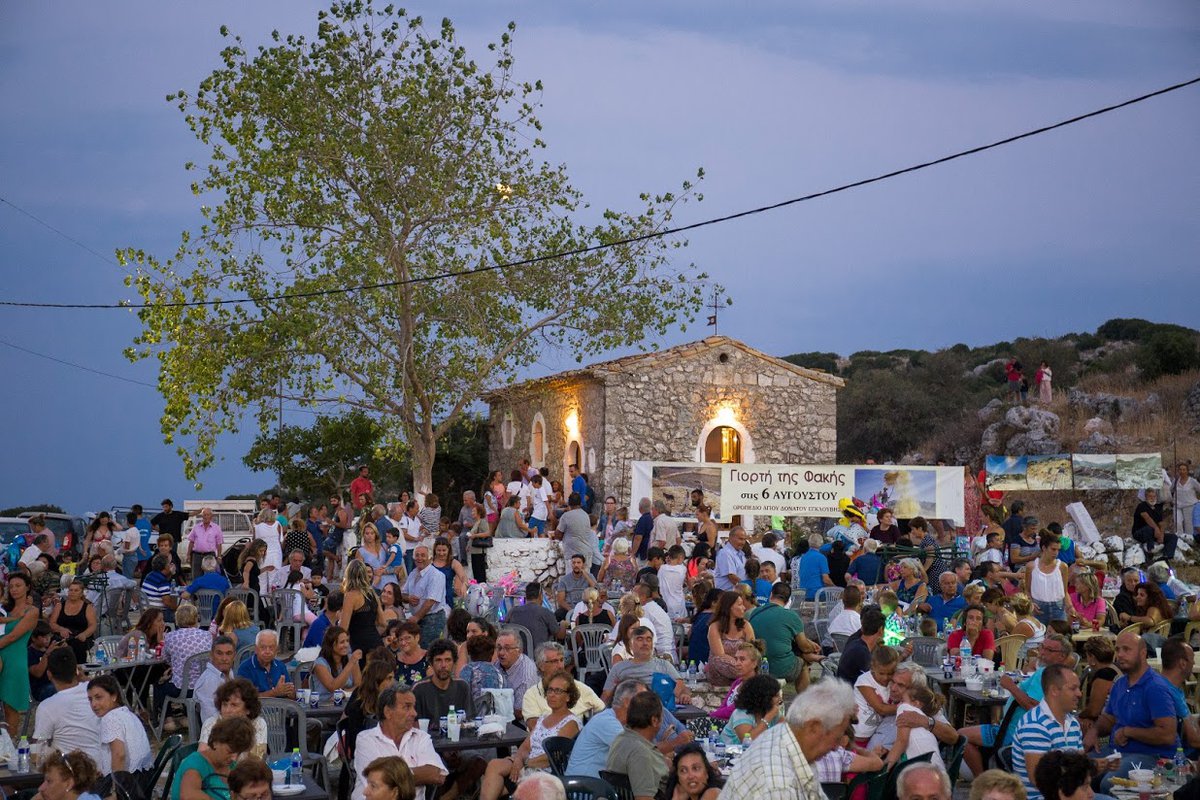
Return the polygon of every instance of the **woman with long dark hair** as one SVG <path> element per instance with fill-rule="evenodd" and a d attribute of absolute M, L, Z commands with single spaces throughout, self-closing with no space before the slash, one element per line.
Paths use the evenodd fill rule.
<path fill-rule="evenodd" d="M 690 661 L 701 663 L 708 662 L 710 653 L 707 631 L 712 617 L 712 608 L 722 594 L 721 590 L 715 588 L 705 580 L 693 585 L 693 602 L 696 610 L 692 620 L 688 651 L 688 657 Z M 698 594 L 703 599 L 697 603 L 695 599 Z"/>
<path fill-rule="evenodd" d="M 729 591 L 723 593 L 718 599 L 707 633 L 709 652 L 707 676 L 709 682 L 714 685 L 727 685 L 738 676 L 738 666 L 733 656 L 740 643 L 752 641 L 755 637 L 752 625 L 746 618 L 746 603 L 738 592 Z"/>
<path fill-rule="evenodd" d="M 700 744 L 693 742 L 677 748 L 663 795 L 666 800 L 716 800 L 723 786 L 723 780 L 718 770 L 708 762 L 704 749 Z"/>
<path fill-rule="evenodd" d="M 0 637 L 0 700 L 3 704 L 4 718 L 9 731 L 14 733 L 20 729 L 20 716 L 30 708 L 30 687 L 28 667 L 28 643 L 40 616 L 39 610 L 32 602 L 29 578 L 22 573 L 16 572 L 9 575 L 2 607 L 8 611 L 5 633 Z"/>
<path fill-rule="evenodd" d="M 321 700 L 331 696 L 334 691 L 352 689 L 361 684 L 361 674 L 359 664 L 363 655 L 360 651 L 350 652 L 350 636 L 345 630 L 337 626 L 329 626 L 323 635 L 318 658 L 313 662 L 311 688 L 316 690 Z"/>

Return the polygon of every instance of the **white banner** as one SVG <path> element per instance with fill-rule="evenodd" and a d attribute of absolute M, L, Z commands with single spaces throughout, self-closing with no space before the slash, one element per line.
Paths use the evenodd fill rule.
<path fill-rule="evenodd" d="M 720 467 L 720 493 L 722 514 L 761 514 L 810 517 L 840 517 L 839 500 L 855 497 L 867 504 L 866 512 L 890 507 L 898 518 L 908 519 L 917 516 L 951 520 L 960 525 L 964 524 L 964 480 L 962 467 L 893 466 L 889 465 L 803 465 L 725 464 Z"/>

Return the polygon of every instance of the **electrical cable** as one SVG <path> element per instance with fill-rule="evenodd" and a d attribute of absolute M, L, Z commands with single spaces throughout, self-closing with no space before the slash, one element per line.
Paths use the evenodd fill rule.
<path fill-rule="evenodd" d="M 290 292 L 258 298 L 180 301 L 156 303 L 48 303 L 0 300 L 0 306 L 49 309 L 119 309 L 174 308 L 267 302 L 347 294 L 476 275 L 488 272 L 533 265 L 552 260 L 583 255 L 603 250 L 686 232 L 763 213 L 857 188 L 933 167 L 1052 131 L 1200 83 L 1200 76 L 1155 91 L 1051 124 L 935 159 L 779 202 L 672 228 L 516 261 L 506 262 L 457 271 L 439 273 L 406 279 L 347 287 L 340 287 L 302 292 Z"/>

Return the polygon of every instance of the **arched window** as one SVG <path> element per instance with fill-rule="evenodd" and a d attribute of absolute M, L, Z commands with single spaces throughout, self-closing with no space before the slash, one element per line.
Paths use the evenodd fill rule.
<path fill-rule="evenodd" d="M 717 426 L 709 433 L 704 446 L 704 461 L 711 463 L 742 463 L 742 453 L 741 438 L 737 430 L 728 426 Z"/>
<path fill-rule="evenodd" d="M 502 445 L 504 449 L 508 450 L 512 448 L 515 440 L 515 428 L 512 410 L 507 410 L 504 414 L 501 426 Z"/>
<path fill-rule="evenodd" d="M 546 450 L 545 445 L 545 433 L 546 431 L 545 420 L 540 412 L 535 415 L 532 427 L 530 446 L 530 460 L 533 467 L 540 467 L 544 465 L 545 454 Z"/>
<path fill-rule="evenodd" d="M 568 444 L 566 462 L 568 467 L 573 466 L 577 467 L 581 472 L 585 471 L 582 453 L 578 441 L 572 441 Z"/>

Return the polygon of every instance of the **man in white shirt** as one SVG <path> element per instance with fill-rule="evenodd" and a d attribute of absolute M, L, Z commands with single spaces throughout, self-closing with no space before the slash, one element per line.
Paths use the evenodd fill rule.
<path fill-rule="evenodd" d="M 55 647 L 48 655 L 46 673 L 57 691 L 54 695 L 40 703 L 36 710 L 33 740 L 63 753 L 80 750 L 95 762 L 99 762 L 100 730 L 99 719 L 92 710 L 87 694 L 87 684 L 78 680 L 76 659 L 70 647 Z"/>
<path fill-rule="evenodd" d="M 664 501 L 656 500 L 653 504 L 653 525 L 651 533 L 651 547 L 658 547 L 666 551 L 682 542 L 678 523 L 667 513 L 668 509 Z"/>
<path fill-rule="evenodd" d="M 54 557 L 54 540 L 52 535 L 44 533 L 35 536 L 33 543 L 24 550 L 18 562 L 27 566 L 32 564 L 39 556 L 44 554 Z"/>
<path fill-rule="evenodd" d="M 423 545 L 415 548 L 413 552 L 414 562 L 414 569 L 409 575 L 404 588 L 403 600 L 412 607 L 408 619 L 421 627 L 420 646 L 426 648 L 443 634 L 449 608 L 445 603 L 446 594 L 445 575 L 432 565 L 429 550 Z"/>
<path fill-rule="evenodd" d="M 424 800 L 427 786 L 439 786 L 444 783 L 448 772 L 442 760 L 436 752 L 429 734 L 418 729 L 414 694 L 409 687 L 403 685 L 384 690 L 379 697 L 378 706 L 381 717 L 378 726 L 362 731 L 357 738 L 353 765 L 355 781 L 351 800 L 365 800 L 366 779 L 363 772 L 375 759 L 390 756 L 398 756 L 409 766 L 416 787 L 415 800 Z"/>
<path fill-rule="evenodd" d="M 669 615 L 654 599 L 656 589 L 649 585 L 648 581 L 651 576 L 647 576 L 634 589 L 641 602 L 644 623 L 648 624 L 653 630 L 655 634 L 655 653 L 673 661 L 675 652 L 673 628 Z M 657 583 L 656 576 L 653 581 Z"/>
<path fill-rule="evenodd" d="M 858 587 L 851 585 L 844 590 L 842 597 L 842 610 L 831 623 L 829 629 L 829 634 L 840 634 L 851 635 L 861 630 L 861 624 L 860 613 L 863 600 L 862 592 Z"/>
<path fill-rule="evenodd" d="M 107 590 L 138 588 L 137 582 L 124 576 L 121 572 L 117 571 L 118 565 L 117 557 L 112 554 L 106 554 L 101 561 L 101 569 L 107 579 Z M 93 604 L 99 603 L 99 589 L 86 589 L 85 598 Z"/>
<path fill-rule="evenodd" d="M 762 563 L 770 562 L 775 565 L 777 575 L 786 571 L 786 558 L 775 548 L 780 538 L 773 532 L 767 532 L 763 537 L 760 543 L 751 545 L 752 555 Z"/>
<path fill-rule="evenodd" d="M 304 566 L 305 554 L 301 549 L 291 550 L 287 557 L 288 561 L 282 569 L 277 569 L 268 574 L 267 578 L 269 591 L 274 591 L 285 587 L 291 571 L 299 571 L 305 580 L 311 579 L 311 569 Z"/>
<path fill-rule="evenodd" d="M 548 504 L 549 492 L 545 481 L 539 473 L 531 478 L 530 495 L 531 508 L 529 522 L 529 526 L 537 531 L 534 537 L 544 537 L 546 533 L 546 524 L 549 514 Z"/>
<path fill-rule="evenodd" d="M 215 692 L 225 682 L 233 678 L 232 668 L 236 652 L 236 643 L 232 637 L 221 635 L 214 640 L 210 653 L 210 660 L 195 683 L 193 695 L 199 706 L 201 723 L 205 722 L 219 712 L 215 703 Z"/>

